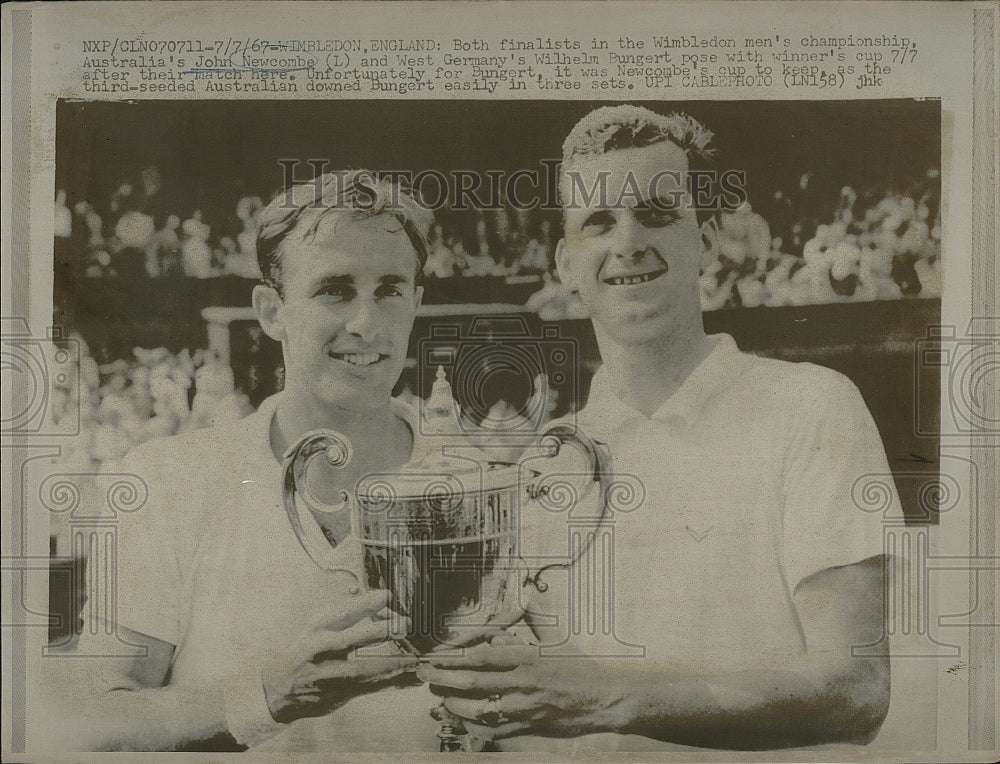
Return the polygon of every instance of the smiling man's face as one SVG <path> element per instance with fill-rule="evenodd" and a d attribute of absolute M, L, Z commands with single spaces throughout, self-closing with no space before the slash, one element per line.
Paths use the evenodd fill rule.
<path fill-rule="evenodd" d="M 321 221 L 313 237 L 305 238 L 294 229 L 282 244 L 283 298 L 276 297 L 275 325 L 280 332 L 286 368 L 285 391 L 311 399 L 317 406 L 331 405 L 355 410 L 386 406 L 405 363 L 409 338 L 423 289 L 415 286 L 416 252 L 402 227 L 389 215 L 360 220 L 331 214 Z"/>
<path fill-rule="evenodd" d="M 701 317 L 698 284 L 701 235 L 686 189 L 687 155 L 674 142 L 666 141 L 649 146 L 610 151 L 605 154 L 574 158 L 564 177 L 565 232 L 557 250 L 556 259 L 561 279 L 579 293 L 597 327 L 623 345 L 642 344 L 690 326 L 694 313 Z M 588 193 L 566 193 L 572 183 Z"/>

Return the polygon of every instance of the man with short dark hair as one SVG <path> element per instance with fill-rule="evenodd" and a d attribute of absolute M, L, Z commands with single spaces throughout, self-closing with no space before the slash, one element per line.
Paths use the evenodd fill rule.
<path fill-rule="evenodd" d="M 613 591 L 603 591 L 588 571 L 546 572 L 548 591 L 533 598 L 528 614 L 542 647 L 525 663 L 523 646 L 484 646 L 459 659 L 439 659 L 418 672 L 478 736 L 504 740 L 508 747 L 570 751 L 667 750 L 681 746 L 746 750 L 872 741 L 885 716 L 890 693 L 887 657 L 854 657 L 851 649 L 883 640 L 883 549 L 880 519 L 852 504 L 852 487 L 864 474 L 889 472 L 878 433 L 857 389 L 844 377 L 823 367 L 770 360 L 741 353 L 729 335 L 705 335 L 699 297 L 699 265 L 705 251 L 689 184 L 691 165 L 707 157 L 711 132 L 684 114 L 666 117 L 633 105 L 597 109 L 579 122 L 564 143 L 561 184 L 565 229 L 555 256 L 562 281 L 578 292 L 591 317 L 603 361 L 577 423 L 583 432 L 606 444 L 616 468 L 639 477 L 646 498 L 638 510 L 614 516 Z M 602 657 L 612 637 L 640 652 L 634 659 Z M 575 739 L 571 749 L 525 735 Z M 564 536 L 550 539 L 549 555 L 566 543 Z"/>
<path fill-rule="evenodd" d="M 292 188 L 271 202 L 262 214 L 258 251 L 264 283 L 253 290 L 253 308 L 264 331 L 283 346 L 284 388 L 243 421 L 146 443 L 110 470 L 137 475 L 149 489 L 145 507 L 120 522 L 117 599 L 108 611 L 91 602 L 79 652 L 86 656 L 86 698 L 77 698 L 76 719 L 63 732 L 71 749 L 128 750 L 254 746 L 297 719 L 327 715 L 389 684 L 414 662 L 391 645 L 386 591 L 359 591 L 360 552 L 351 532 L 348 508 L 335 500 L 365 474 L 395 470 L 408 461 L 418 432 L 412 409 L 390 396 L 406 360 L 409 337 L 422 293 L 418 281 L 426 256 L 424 213 L 404 189 L 364 172 L 330 174 Z M 341 470 L 317 476 L 310 490 L 330 504 L 328 513 L 302 513 L 307 532 L 326 535 L 340 564 L 335 571 L 318 568 L 299 544 L 283 505 L 281 463 L 284 452 L 309 430 L 332 428 L 349 438 L 354 458 Z M 384 657 L 351 658 L 354 648 L 380 643 Z M 140 649 L 132 658 L 93 657 L 120 653 L 121 638 Z M 336 732 L 348 747 L 362 737 L 346 724 Z"/>

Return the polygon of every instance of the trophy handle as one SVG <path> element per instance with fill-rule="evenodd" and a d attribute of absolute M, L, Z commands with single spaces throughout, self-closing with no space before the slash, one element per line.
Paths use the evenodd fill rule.
<path fill-rule="evenodd" d="M 603 523 L 608 513 L 611 466 L 610 456 L 600 444 L 579 431 L 576 427 L 566 424 L 557 424 L 542 432 L 537 441 L 540 450 L 552 452 L 548 456 L 557 456 L 563 446 L 567 444 L 573 445 L 581 451 L 587 459 L 591 480 L 598 485 L 600 512 L 597 518 L 598 524 Z M 569 569 L 587 553 L 594 540 L 593 536 L 569 562 L 548 564 L 538 569 L 532 576 L 529 572 L 523 582 L 523 586 L 533 585 L 538 592 L 543 593 L 550 587 L 540 578 L 544 572 L 557 568 Z M 539 490 L 531 488 L 531 498 L 537 498 Z M 590 489 L 584 495 L 589 495 Z"/>
<path fill-rule="evenodd" d="M 313 525 L 304 525 L 301 520 L 298 496 L 312 512 L 328 513 L 344 509 L 353 512 L 353 503 L 346 491 L 341 492 L 342 504 L 331 505 L 319 500 L 311 490 L 306 477 L 312 462 L 323 455 L 331 467 L 340 467 L 349 463 L 354 455 L 349 439 L 334 430 L 317 430 L 305 434 L 285 452 L 283 459 L 283 500 L 287 516 L 300 544 L 314 562 L 321 568 L 328 570 L 341 569 L 333 560 L 332 553 L 335 542 L 329 539 Z"/>

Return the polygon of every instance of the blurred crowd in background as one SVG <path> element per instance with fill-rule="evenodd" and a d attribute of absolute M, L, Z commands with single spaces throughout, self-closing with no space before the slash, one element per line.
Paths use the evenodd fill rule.
<path fill-rule="evenodd" d="M 941 297 L 941 234 L 939 210 L 939 171 L 931 168 L 902 188 L 814 190 L 812 173 L 802 174 L 797 188 L 773 190 L 769 197 L 749 200 L 736 211 L 720 213 L 704 230 L 709 255 L 702 270 L 701 289 L 704 310 L 896 299 L 908 296 Z M 152 165 L 138 171 L 106 200 L 67 199 L 65 191 L 57 192 L 54 235 L 71 240 L 82 277 L 136 280 L 184 277 L 205 279 L 226 276 L 259 279 L 255 245 L 258 218 L 265 199 L 255 195 L 220 201 L 217 209 L 181 213 L 165 208 L 159 196 L 163 183 L 160 169 Z M 584 317 L 581 304 L 558 282 L 553 259 L 562 224 L 557 211 L 504 207 L 498 210 L 438 210 L 429 233 L 428 279 L 456 279 L 454 290 L 460 297 L 465 276 L 539 280 L 540 288 L 524 306 L 547 320 Z"/>

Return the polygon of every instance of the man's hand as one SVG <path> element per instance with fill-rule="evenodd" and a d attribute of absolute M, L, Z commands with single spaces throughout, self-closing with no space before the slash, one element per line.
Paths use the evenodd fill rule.
<path fill-rule="evenodd" d="M 854 658 L 852 646 L 877 644 L 883 632 L 882 557 L 875 557 L 856 564 L 820 571 L 800 583 L 794 597 L 808 646 L 802 653 L 777 655 L 764 652 L 744 669 L 703 675 L 678 663 L 649 666 L 644 662 L 592 659 L 538 659 L 538 648 L 524 645 L 484 646 L 468 650 L 461 659 L 430 655 L 430 665 L 420 667 L 417 673 L 478 738 L 498 739 L 528 734 L 562 737 L 612 731 L 697 747 L 760 750 L 833 743 L 866 744 L 873 739 L 886 714 L 889 696 L 888 657 Z"/>
<path fill-rule="evenodd" d="M 401 634 L 390 633 L 390 612 L 387 607 L 389 593 L 383 590 L 358 594 L 347 609 L 333 618 L 314 625 L 301 640 L 285 654 L 272 660 L 263 669 L 264 688 L 269 708 L 275 720 L 282 723 L 305 717 L 324 715 L 356 696 L 376 691 L 417 663 L 415 656 L 398 654 L 398 649 L 388 646 L 385 657 L 374 655 L 349 655 L 355 648 L 382 643 L 396 636 L 405 636 L 408 619 L 403 619 Z"/>
<path fill-rule="evenodd" d="M 417 676 L 430 684 L 432 692 L 444 698 L 444 705 L 452 713 L 462 718 L 468 730 L 478 738 L 497 739 L 528 734 L 564 737 L 615 729 L 614 702 L 605 694 L 614 684 L 598 677 L 603 668 L 594 661 L 558 659 L 540 660 L 537 646 L 521 644 L 498 644 L 499 638 L 492 644 L 467 649 L 462 657 L 428 656 L 428 663 L 418 669 Z"/>

